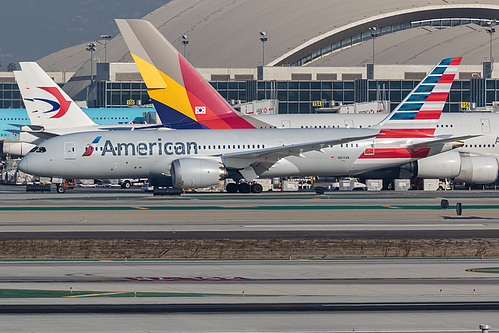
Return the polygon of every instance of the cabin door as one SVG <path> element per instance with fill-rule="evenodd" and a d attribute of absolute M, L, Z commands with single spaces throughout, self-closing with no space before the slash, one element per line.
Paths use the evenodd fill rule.
<path fill-rule="evenodd" d="M 66 142 L 64 143 L 65 155 L 65 159 L 76 159 L 76 151 L 75 142 Z"/>

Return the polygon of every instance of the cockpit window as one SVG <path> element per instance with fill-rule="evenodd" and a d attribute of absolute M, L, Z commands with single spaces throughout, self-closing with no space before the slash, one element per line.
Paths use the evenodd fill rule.
<path fill-rule="evenodd" d="M 46 152 L 46 148 L 44 147 L 35 147 L 34 150 L 35 148 L 34 152 L 39 153 L 44 153 Z"/>
<path fill-rule="evenodd" d="M 36 151 L 38 147 L 37 146 L 33 147 L 30 151 L 30 153 L 32 153 Z"/>

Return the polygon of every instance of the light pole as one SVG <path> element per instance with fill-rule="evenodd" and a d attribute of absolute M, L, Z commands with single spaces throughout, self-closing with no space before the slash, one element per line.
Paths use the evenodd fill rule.
<path fill-rule="evenodd" d="M 375 62 L 375 38 L 378 37 L 378 32 L 377 27 L 372 27 L 368 30 L 370 30 L 370 34 L 372 38 L 373 42 L 372 60 L 373 66 Z"/>
<path fill-rule="evenodd" d="M 187 35 L 183 35 L 182 38 L 181 42 L 183 45 L 183 54 L 184 58 L 188 59 L 187 58 L 186 53 L 186 48 L 189 43 L 188 37 Z"/>
<path fill-rule="evenodd" d="M 105 57 L 105 63 L 107 63 L 107 44 L 108 40 L 109 40 L 113 37 L 110 35 L 101 35 L 100 38 L 104 40 Z"/>
<path fill-rule="evenodd" d="M 486 31 L 490 36 L 490 56 L 489 60 L 492 64 L 494 62 L 493 51 L 493 36 L 495 32 L 495 26 L 496 22 L 495 20 L 491 22 L 488 29 L 486 29 Z"/>
<path fill-rule="evenodd" d="M 265 43 L 268 39 L 266 32 L 262 32 L 264 31 L 260 32 L 260 39 L 262 42 L 262 66 L 265 66 L 265 51 L 264 47 Z"/>
<path fill-rule="evenodd" d="M 90 88 L 92 95 L 93 93 L 93 56 L 93 52 L 96 51 L 96 44 L 92 42 L 90 43 L 88 43 L 87 46 L 86 50 L 89 51 L 90 51 L 91 55 L 90 54 L 91 66 L 91 84 Z M 87 102 L 88 100 L 88 94 L 87 96 Z"/>

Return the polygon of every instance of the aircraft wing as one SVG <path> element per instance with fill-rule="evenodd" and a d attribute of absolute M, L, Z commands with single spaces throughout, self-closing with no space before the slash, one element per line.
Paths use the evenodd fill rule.
<path fill-rule="evenodd" d="M 41 139 L 45 140 L 61 135 L 56 133 L 46 131 L 28 130 L 23 130 L 20 132 L 28 133 Z"/>
<path fill-rule="evenodd" d="M 350 137 L 338 138 L 327 141 L 310 142 L 297 144 L 286 145 L 243 152 L 230 153 L 221 155 L 222 161 L 227 168 L 238 169 L 247 180 L 255 178 L 267 170 L 279 160 L 286 157 L 293 156 L 302 157 L 304 152 L 313 151 L 318 151 L 323 152 L 323 148 L 329 147 L 340 144 L 345 143 L 373 138 L 379 135 L 379 131 L 372 131 L 373 134 L 354 137 Z"/>
<path fill-rule="evenodd" d="M 164 124 L 135 124 L 128 126 L 123 126 L 123 125 L 112 127 L 114 126 L 103 127 L 99 127 L 100 130 L 115 130 L 113 131 L 120 130 L 145 130 L 152 129 L 165 128 L 169 129 L 169 126 Z"/>
<path fill-rule="evenodd" d="M 439 145 L 452 142 L 464 140 L 480 136 L 482 135 L 478 134 L 476 135 L 454 136 L 442 138 L 443 137 L 435 137 L 435 139 L 430 141 L 422 142 L 408 145 L 406 148 L 410 149 L 429 148 L 432 146 Z"/>
<path fill-rule="evenodd" d="M 45 130 L 43 126 L 35 125 L 24 125 L 21 131 L 17 130 L 19 132 L 24 132 L 45 140 L 61 135 L 62 134 L 52 132 Z M 145 125 L 117 126 L 115 127 L 111 126 L 107 127 L 103 126 L 98 128 L 101 130 L 126 131 L 153 129 L 162 128 L 166 126 L 162 124 L 153 124 Z"/>
<path fill-rule="evenodd" d="M 3 131 L 9 132 L 15 134 L 19 134 L 23 132 L 24 132 L 24 131 L 17 129 L 6 129 Z"/>
<path fill-rule="evenodd" d="M 22 126 L 20 132 L 30 134 L 43 140 L 45 140 L 61 135 L 58 133 L 51 132 L 47 130 L 46 130 L 44 126 L 40 125 L 37 125 L 30 124 Z"/>
<path fill-rule="evenodd" d="M 23 124 L 7 124 L 10 126 L 21 128 L 27 125 Z"/>

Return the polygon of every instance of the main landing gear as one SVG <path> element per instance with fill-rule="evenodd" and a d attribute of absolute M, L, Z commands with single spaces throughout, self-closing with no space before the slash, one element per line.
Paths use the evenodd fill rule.
<path fill-rule="evenodd" d="M 234 193 L 238 192 L 243 193 L 261 193 L 263 189 L 262 185 L 261 184 L 255 183 L 249 184 L 251 183 L 240 182 L 242 183 L 228 183 L 226 187 L 226 191 L 229 193 Z"/>

